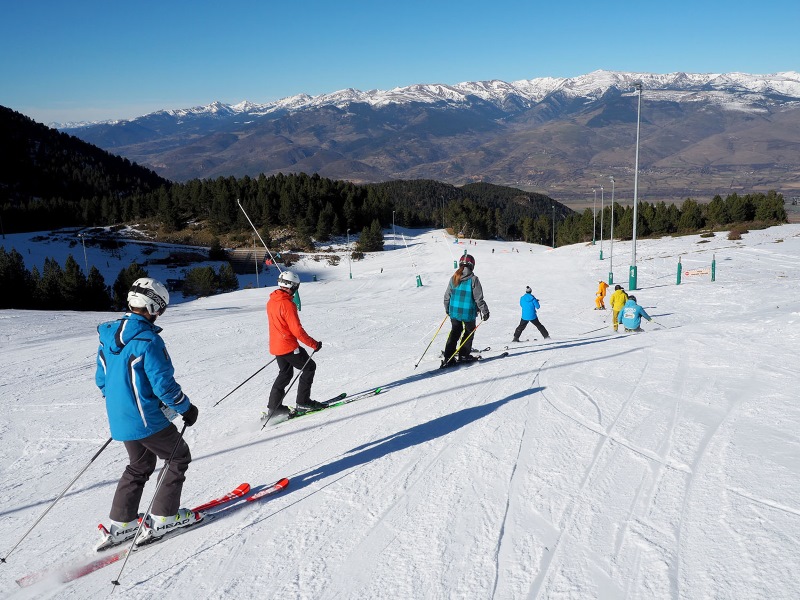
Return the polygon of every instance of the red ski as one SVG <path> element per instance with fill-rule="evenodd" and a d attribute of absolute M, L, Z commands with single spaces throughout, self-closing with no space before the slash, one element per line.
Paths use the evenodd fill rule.
<path fill-rule="evenodd" d="M 124 548 L 85 563 L 52 569 L 48 569 L 22 577 L 15 582 L 21 587 L 27 587 L 45 579 L 51 578 L 59 583 L 66 583 L 87 575 L 119 561 L 125 558 L 130 550 L 129 544 Z M 194 508 L 194 511 L 220 507 L 232 501 L 244 497 L 250 490 L 250 484 L 244 483 L 222 497 L 212 500 Z M 246 501 L 253 501 L 276 494 L 288 486 L 289 480 L 284 478 L 248 497 Z M 225 512 L 225 510 L 210 512 L 205 518 L 196 525 L 177 530 L 176 534 L 195 529 L 213 520 L 214 516 Z M 135 552 L 157 544 L 148 544 L 140 547 L 134 547 Z M 173 538 L 175 534 L 169 534 L 163 538 Z"/>
<path fill-rule="evenodd" d="M 257 492 L 246 498 L 247 503 L 259 500 L 264 497 L 276 494 L 286 488 L 289 484 L 289 478 L 283 478 L 273 484 Z"/>
<path fill-rule="evenodd" d="M 251 487 L 249 483 L 243 483 L 227 494 L 221 497 L 196 507 L 192 510 L 196 511 L 204 511 L 244 496 L 250 491 Z"/>

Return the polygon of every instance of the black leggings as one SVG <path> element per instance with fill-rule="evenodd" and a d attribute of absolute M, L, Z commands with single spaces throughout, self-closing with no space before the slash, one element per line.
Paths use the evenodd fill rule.
<path fill-rule="evenodd" d="M 460 357 L 465 357 L 469 355 L 471 351 L 474 338 L 472 334 L 476 326 L 475 320 L 462 322 L 451 318 L 451 331 L 447 340 L 444 353 L 445 360 L 449 360 L 453 355 L 462 337 L 468 337 L 461 347 L 458 353 Z"/>
<path fill-rule="evenodd" d="M 549 334 L 545 327 L 542 325 L 538 318 L 531 320 L 521 319 L 519 324 L 516 329 L 514 333 L 514 338 L 518 339 L 529 322 L 533 324 L 539 331 L 543 338 L 548 338 Z"/>
<path fill-rule="evenodd" d="M 279 370 L 278 376 L 274 382 L 269 396 L 268 409 L 272 410 L 279 406 L 284 398 L 286 386 L 290 383 L 294 373 L 294 369 L 303 369 L 299 379 L 296 401 L 297 404 L 307 404 L 310 399 L 310 393 L 315 374 L 316 366 L 315 362 L 309 359 L 307 351 L 303 348 L 298 348 L 298 352 L 277 356 L 277 363 Z"/>

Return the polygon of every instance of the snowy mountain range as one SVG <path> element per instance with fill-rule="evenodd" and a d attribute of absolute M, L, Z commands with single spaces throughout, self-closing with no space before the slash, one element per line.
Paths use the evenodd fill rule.
<path fill-rule="evenodd" d="M 231 105 L 218 102 L 192 108 L 158 111 L 135 119 L 61 127 L 69 133 L 149 167 L 171 179 L 301 171 L 357 181 L 378 181 L 396 178 L 433 178 L 456 184 L 479 180 L 534 189 L 564 200 L 612 174 L 629 180 L 635 138 L 636 102 L 633 82 L 642 81 L 642 167 L 657 175 L 649 190 L 655 194 L 725 193 L 726 189 L 800 187 L 800 146 L 795 142 L 800 125 L 800 73 L 792 71 L 768 75 L 742 74 L 626 73 L 601 70 L 574 78 L 542 78 L 509 82 L 496 80 L 455 84 L 420 84 L 389 90 L 344 90 L 316 96 L 301 94 L 262 105 L 246 101 Z"/>
<path fill-rule="evenodd" d="M 468 104 L 474 97 L 506 110 L 510 103 L 531 108 L 553 94 L 558 93 L 568 98 L 583 98 L 589 101 L 597 100 L 613 89 L 621 92 L 632 91 L 634 82 L 641 81 L 648 94 L 659 99 L 680 102 L 706 102 L 720 104 L 732 110 L 763 111 L 769 106 L 800 104 L 800 73 L 792 71 L 768 75 L 753 75 L 741 73 L 717 74 L 689 74 L 681 72 L 662 75 L 643 73 L 626 73 L 601 70 L 574 78 L 539 78 L 509 82 L 497 80 L 452 84 L 418 84 L 386 90 L 363 91 L 350 88 L 316 96 L 301 94 L 284 98 L 271 103 L 254 103 L 246 100 L 236 104 L 227 104 L 216 101 L 208 105 L 182 109 L 162 110 L 133 120 L 162 115 L 180 119 L 211 116 L 222 118 L 239 115 L 262 116 L 289 111 L 298 111 L 331 106 L 344 108 L 353 103 L 362 103 L 377 107 L 394 104 L 446 102 L 456 104 Z M 101 124 L 120 124 L 121 120 L 112 121 L 50 124 L 58 129 L 71 129 Z"/>

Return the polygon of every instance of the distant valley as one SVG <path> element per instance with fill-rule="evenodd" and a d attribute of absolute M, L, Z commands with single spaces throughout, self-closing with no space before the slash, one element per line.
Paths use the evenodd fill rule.
<path fill-rule="evenodd" d="M 800 72 L 771 75 L 724 74 L 708 75 L 677 73 L 662 75 L 598 71 L 578 78 L 475 82 L 453 85 L 419 85 L 388 91 L 347 90 L 315 97 L 301 95 L 270 104 L 215 104 L 183 110 L 161 111 L 131 120 L 61 128 L 68 133 L 150 168 L 170 180 L 301 172 L 360 183 L 404 179 L 433 179 L 457 185 L 482 181 L 539 192 L 571 205 L 593 201 L 592 189 L 604 186 L 608 201 L 611 190 L 610 176 L 615 176 L 615 200 L 626 204 L 632 200 L 638 98 L 631 86 L 637 79 L 643 82 L 641 121 L 639 197 L 650 202 L 679 203 L 687 197 L 707 202 L 715 194 L 776 190 L 788 198 L 800 195 Z"/>

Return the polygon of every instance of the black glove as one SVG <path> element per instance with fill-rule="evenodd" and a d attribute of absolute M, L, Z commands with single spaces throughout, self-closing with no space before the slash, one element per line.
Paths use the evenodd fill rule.
<path fill-rule="evenodd" d="M 184 423 L 189 427 L 193 426 L 196 421 L 198 417 L 199 412 L 198 408 L 194 405 L 190 403 L 190 407 L 182 416 Z"/>
<path fill-rule="evenodd" d="M 322 346 L 323 345 L 321 341 L 318 341 L 316 347 L 315 346 L 315 351 L 317 351 L 321 350 Z"/>
<path fill-rule="evenodd" d="M 482 320 L 484 321 L 488 321 L 490 315 L 488 310 L 482 314 Z"/>

